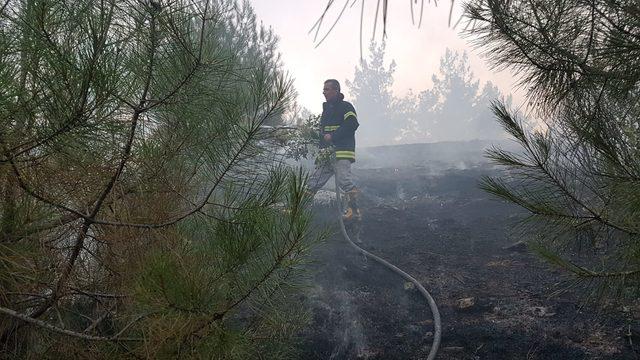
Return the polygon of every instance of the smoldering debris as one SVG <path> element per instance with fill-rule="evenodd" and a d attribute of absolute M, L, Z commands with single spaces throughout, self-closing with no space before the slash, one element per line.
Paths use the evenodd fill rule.
<path fill-rule="evenodd" d="M 567 292 L 550 299 L 549 294 L 557 288 L 561 276 L 524 248 L 520 251 L 504 250 L 518 241 L 508 230 L 526 215 L 522 209 L 493 199 L 477 187 L 479 177 L 499 171 L 487 164 L 474 164 L 465 169 L 457 168 L 455 160 L 436 169 L 427 162 L 419 166 L 393 164 L 387 167 L 370 162 L 372 167 L 358 165 L 355 170 L 362 193 L 363 221 L 357 225 L 351 224 L 346 228 L 350 234 L 358 233 L 362 247 L 389 260 L 418 279 L 433 295 L 440 309 L 443 323 L 442 356 L 448 359 L 472 359 L 523 358 L 544 359 L 603 358 L 634 359 L 639 355 L 629 345 L 622 330 L 629 321 L 640 321 L 638 312 L 613 312 L 605 325 L 594 311 L 586 311 L 575 294 Z M 402 279 L 351 250 L 337 230 L 332 192 L 328 191 L 315 200 L 314 209 L 318 225 L 334 228 L 336 234 L 315 252 L 314 290 L 308 295 L 313 320 L 302 336 L 301 359 L 426 359 L 433 339 L 433 324 L 429 307 L 416 291 L 406 290 Z M 455 303 L 460 299 L 473 299 L 472 304 L 461 311 Z M 593 338 L 593 333 L 608 344 L 575 340 Z M 407 152 L 400 148 L 393 150 L 398 154 Z"/>

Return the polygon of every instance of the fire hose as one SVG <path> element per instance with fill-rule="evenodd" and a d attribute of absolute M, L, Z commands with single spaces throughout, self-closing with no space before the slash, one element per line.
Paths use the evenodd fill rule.
<path fill-rule="evenodd" d="M 431 360 L 435 359 L 441 340 L 441 323 L 440 314 L 433 298 L 420 282 L 404 271 L 380 257 L 365 250 L 354 243 L 349 236 L 346 230 L 342 216 L 342 206 L 340 190 L 338 183 L 337 177 L 334 176 L 335 180 L 337 205 L 338 209 L 338 215 L 341 232 L 343 236 L 352 247 L 357 251 L 383 265 L 406 280 L 414 284 L 423 297 L 427 300 L 433 316 L 434 332 L 433 344 L 432 345 L 427 360 Z"/>

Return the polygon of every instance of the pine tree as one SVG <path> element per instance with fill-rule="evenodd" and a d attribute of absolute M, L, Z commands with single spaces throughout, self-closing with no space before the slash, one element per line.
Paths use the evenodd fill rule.
<path fill-rule="evenodd" d="M 406 120 L 399 139 L 404 142 L 421 142 L 454 141 L 481 139 L 489 139 L 494 140 L 504 138 L 505 132 L 493 119 L 489 107 L 492 101 L 503 96 L 497 87 L 490 82 L 486 82 L 480 89 L 480 81 L 476 79 L 471 69 L 467 54 L 447 49 L 440 61 L 439 72 L 432 74 L 433 88 L 422 91 L 416 96 L 410 93 L 405 97 L 395 101 L 397 113 Z M 511 99 L 509 95 L 505 100 L 510 103 Z"/>
<path fill-rule="evenodd" d="M 273 34 L 256 25 L 252 9 L 235 1 L 92 1 L 8 0 L 0 11 L 0 180 L 2 204 L 0 211 L 0 338 L 4 357 L 101 358 L 248 358 L 255 357 L 280 358 L 290 354 L 292 337 L 304 318 L 293 296 L 301 275 L 300 266 L 315 235 L 311 234 L 302 175 L 282 166 L 273 152 L 265 151 L 263 125 L 279 122 L 290 103 L 291 85 L 279 67 Z M 285 214 L 270 205 L 284 201 L 289 209 Z"/>
<path fill-rule="evenodd" d="M 545 129 L 532 132 L 523 127 L 518 115 L 499 102 L 492 108 L 501 124 L 522 147 L 522 153 L 513 153 L 496 148 L 489 152 L 489 157 L 509 170 L 509 177 L 485 179 L 483 187 L 488 191 L 530 211 L 531 216 L 526 228 L 535 248 L 549 260 L 573 272 L 593 294 L 638 298 L 640 281 L 640 148 L 639 144 L 640 104 L 640 8 L 637 1 L 578 0 L 534 1 L 477 0 L 469 3 L 467 10 L 471 20 L 471 31 L 480 37 L 478 41 L 498 67 L 509 67 L 519 74 L 538 115 L 544 119 Z M 589 256 L 576 257 L 571 254 L 578 248 L 587 249 Z"/>
<path fill-rule="evenodd" d="M 367 146 L 389 144 L 396 135 L 401 127 L 398 121 L 394 107 L 394 99 L 391 88 L 393 84 L 393 74 L 395 70 L 395 62 L 391 62 L 387 68 L 384 63 L 385 43 L 378 45 L 374 41 L 370 45 L 370 59 L 362 61 L 355 71 L 353 81 L 347 80 L 346 84 L 349 89 L 360 122 L 364 125 L 358 130 L 357 137 L 358 145 Z"/>

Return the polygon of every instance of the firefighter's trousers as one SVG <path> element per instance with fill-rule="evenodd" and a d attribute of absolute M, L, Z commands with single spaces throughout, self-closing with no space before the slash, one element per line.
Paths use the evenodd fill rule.
<path fill-rule="evenodd" d="M 308 182 L 309 190 L 313 195 L 326 184 L 325 183 L 334 175 L 334 169 L 335 167 L 335 172 L 340 188 L 346 193 L 351 193 L 357 190 L 353 182 L 351 170 L 351 160 L 340 159 L 342 160 L 336 160 L 335 163 L 327 162 L 316 164 L 314 171 L 310 177 Z"/>

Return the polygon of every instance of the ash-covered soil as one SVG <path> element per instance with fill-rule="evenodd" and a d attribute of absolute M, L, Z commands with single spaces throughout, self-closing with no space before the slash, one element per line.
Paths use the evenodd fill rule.
<path fill-rule="evenodd" d="M 486 163 L 458 161 L 445 164 L 413 163 L 408 166 L 369 168 L 356 167 L 354 171 L 363 194 L 361 204 L 364 212 L 362 221 L 348 225 L 348 233 L 364 248 L 390 261 L 419 280 L 436 300 L 442 317 L 442 342 L 437 359 L 640 359 L 639 306 L 599 308 L 581 302 L 579 296 L 570 291 L 554 295 L 562 286 L 563 272 L 552 268 L 522 246 L 511 246 L 520 240 L 511 229 L 526 214 L 517 207 L 494 199 L 476 187 L 481 175 L 494 175 L 498 172 Z M 319 226 L 332 226 L 335 234 L 315 251 L 314 257 L 313 284 L 305 298 L 311 309 L 312 321 L 302 336 L 300 359 L 426 359 L 433 339 L 432 315 L 425 299 L 397 275 L 354 251 L 341 236 L 337 227 L 334 203 L 323 202 L 328 194 L 319 193 L 314 208 Z"/>

